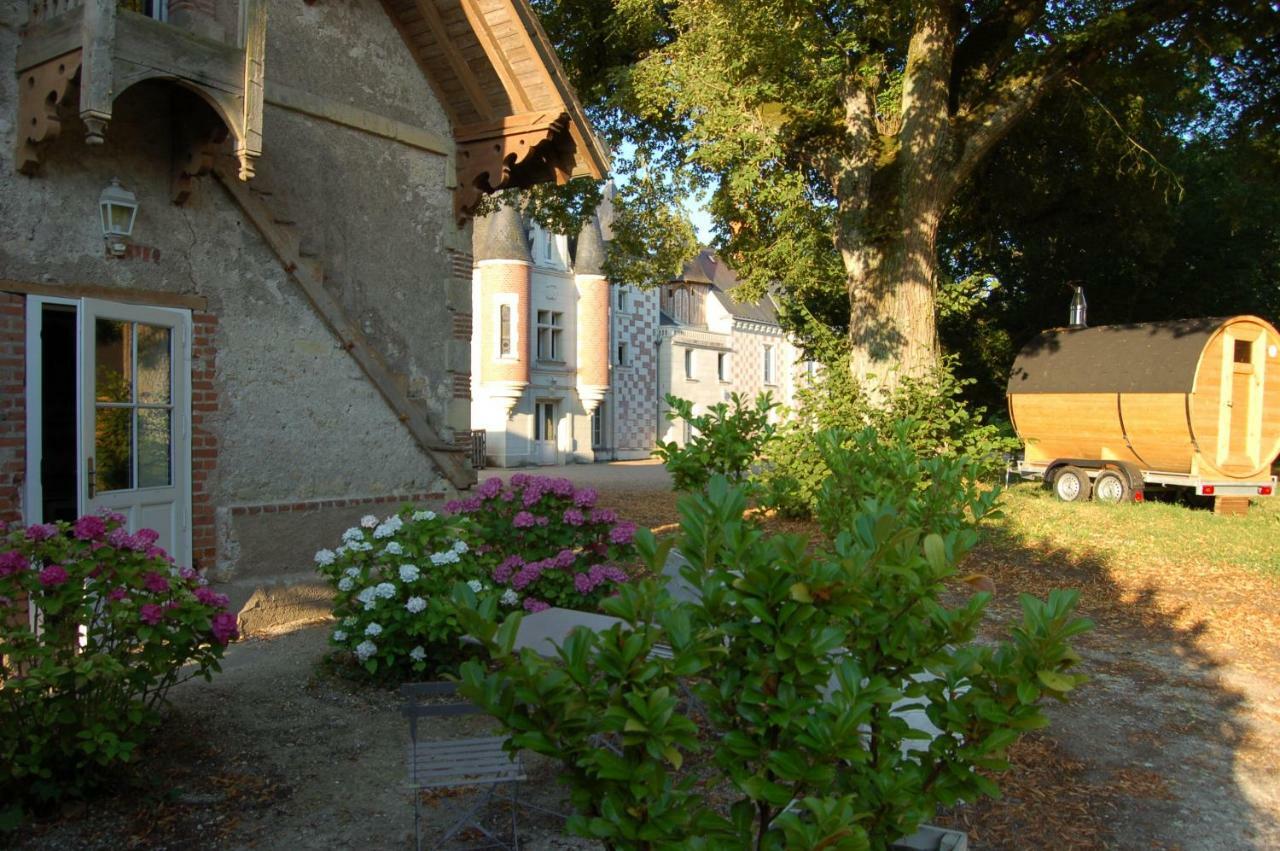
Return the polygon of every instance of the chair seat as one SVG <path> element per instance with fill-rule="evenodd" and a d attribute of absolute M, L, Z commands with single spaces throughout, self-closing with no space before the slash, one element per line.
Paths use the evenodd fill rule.
<path fill-rule="evenodd" d="M 503 749 L 506 737 L 483 737 L 466 739 L 421 741 L 409 748 L 409 776 L 411 785 L 421 789 L 451 786 L 476 785 L 490 785 L 527 780 L 524 768 L 518 757 L 514 758 Z"/>

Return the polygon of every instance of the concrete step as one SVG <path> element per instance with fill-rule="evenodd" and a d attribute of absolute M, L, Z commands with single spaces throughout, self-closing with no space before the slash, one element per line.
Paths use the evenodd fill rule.
<path fill-rule="evenodd" d="M 267 635 L 293 631 L 299 627 L 324 621 L 330 619 L 333 593 L 329 586 L 312 572 L 257 577 L 213 585 L 214 589 L 228 596 L 230 610 L 237 613 L 241 635 Z"/>

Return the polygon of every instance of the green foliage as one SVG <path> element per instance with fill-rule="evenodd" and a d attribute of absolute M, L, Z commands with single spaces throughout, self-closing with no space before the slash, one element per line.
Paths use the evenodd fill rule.
<path fill-rule="evenodd" d="M 798 406 L 778 429 L 777 439 L 768 447 L 755 479 L 762 490 L 764 503 L 791 517 L 813 516 L 822 486 L 830 474 L 828 463 L 833 454 L 814 438 L 820 431 L 839 430 L 842 447 L 869 451 L 878 440 L 897 452 L 916 455 L 918 460 L 904 486 L 915 490 L 928 487 L 931 471 L 941 470 L 926 459 L 964 459 L 965 475 L 973 479 L 990 478 L 1004 467 L 1003 453 L 1017 448 L 1017 441 L 998 426 L 984 421 L 985 409 L 969 405 L 963 397 L 964 388 L 973 381 L 954 376 L 954 362 L 946 359 L 931 375 L 904 378 L 883 398 L 874 398 L 840 361 L 824 370 L 819 380 L 797 391 Z M 855 481 L 875 481 L 869 472 Z"/>
<path fill-rule="evenodd" d="M 520 615 L 495 623 L 497 607 L 459 585 L 453 594 L 469 633 L 481 640 L 494 661 L 490 671 L 474 660 L 463 665 L 463 693 L 499 719 L 513 734 L 511 748 L 527 748 L 562 761 L 576 812 L 569 828 L 613 848 L 777 849 L 802 848 L 883 849 L 933 814 L 935 806 L 999 793 L 990 775 L 1005 768 L 1005 752 L 1022 732 L 1048 723 L 1039 705 L 1045 697 L 1062 699 L 1086 678 L 1071 671 L 1078 660 L 1067 641 L 1091 626 L 1074 615 L 1075 593 L 1054 591 L 1046 602 L 1023 597 L 1023 618 L 1008 641 L 994 645 L 973 643 L 989 595 L 977 594 L 955 610 L 941 605 L 940 592 L 978 536 L 972 522 L 990 511 L 990 503 L 962 485 L 961 461 L 935 475 L 939 501 L 921 511 L 895 482 L 915 472 L 914 456 L 885 453 L 882 482 L 848 511 L 824 504 L 823 514 L 840 520 L 831 545 L 813 550 L 801 536 L 769 535 L 744 518 L 746 493 L 721 475 L 680 499 L 681 532 L 676 545 L 688 562 L 681 573 L 700 593 L 697 603 L 675 603 L 651 581 L 626 588 L 604 607 L 623 622 L 603 633 L 576 630 L 553 659 L 511 651 Z M 642 556 L 656 575 L 665 563 L 668 548 L 643 531 L 636 539 Z M 857 467 L 860 459 L 833 439 L 827 445 L 837 477 Z M 937 735 L 914 730 L 904 715 L 924 712 Z M 856 489 L 841 482 L 823 492 L 823 500 L 844 500 Z M 699 738 L 693 718 L 706 727 Z"/>
<path fill-rule="evenodd" d="M 678 277 L 685 263 L 698 253 L 698 241 L 688 214 L 681 205 L 694 186 L 689 180 L 673 179 L 669 173 L 661 173 L 642 161 L 624 168 L 625 180 L 613 200 L 612 238 L 608 245 L 604 271 L 610 279 L 642 287 L 660 286 Z"/>
<path fill-rule="evenodd" d="M 63 522 L 11 529 L 0 544 L 0 779 L 0 792 L 8 811 L 0 821 L 12 821 L 22 808 L 81 795 L 108 779 L 111 769 L 134 758 L 159 719 L 157 710 L 172 685 L 195 676 L 212 677 L 225 646 L 236 634 L 236 616 L 225 610 L 227 598 L 208 589 L 191 568 L 175 568 L 149 529 L 130 536 L 120 515 L 82 516 L 74 525 Z M 28 601 L 34 610 L 38 627 L 33 631 L 28 618 Z"/>
<path fill-rule="evenodd" d="M 704 414 L 694 415 L 692 402 L 670 395 L 665 400 L 669 408 L 668 419 L 673 422 L 682 420 L 688 424 L 691 437 L 683 447 L 676 442 L 659 443 L 654 453 L 670 471 L 676 491 L 702 490 L 714 474 L 723 475 L 736 482 L 744 480 L 758 462 L 762 452 L 775 436 L 776 428 L 769 415 L 776 406 L 768 392 L 759 395 L 751 408 L 741 394 L 731 393 L 730 402 L 712 405 Z"/>

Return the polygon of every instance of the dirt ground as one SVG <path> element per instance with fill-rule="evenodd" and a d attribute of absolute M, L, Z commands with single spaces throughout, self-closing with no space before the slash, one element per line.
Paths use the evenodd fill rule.
<path fill-rule="evenodd" d="M 968 830 L 974 849 L 1182 848 L 1220 850 L 1280 848 L 1280 580 L 1219 565 L 1208 582 L 1164 569 L 1127 568 L 995 531 L 965 567 L 989 575 L 998 587 L 988 632 L 998 636 L 1018 613 L 1017 594 L 1064 586 L 1082 588 L 1082 610 L 1099 626 L 1077 642 L 1092 680 L 1072 703 L 1052 709 L 1053 726 L 1014 747 L 1012 770 L 1001 778 L 1005 799 L 956 808 L 938 820 Z M 275 637 L 249 639 L 233 645 L 213 682 L 189 682 L 173 690 L 170 718 L 138 769 L 102 798 L 31 826 L 19 846 L 26 849 L 137 848 L 371 849 L 412 847 L 412 808 L 404 783 L 407 728 L 394 693 L 354 686 L 325 670 L 325 626 L 313 626 Z M 607 504 L 646 526 L 671 528 L 675 505 L 660 469 L 636 464 L 579 469 Z M 553 764 L 533 758 L 524 794 L 543 807 L 564 810 Z M 593 848 L 561 836 L 554 817 L 522 815 L 528 849 Z M 438 848 L 439 830 L 472 798 L 466 794 L 425 801 L 426 848 Z M 439 732 L 448 738 L 487 726 L 487 718 L 451 719 Z"/>

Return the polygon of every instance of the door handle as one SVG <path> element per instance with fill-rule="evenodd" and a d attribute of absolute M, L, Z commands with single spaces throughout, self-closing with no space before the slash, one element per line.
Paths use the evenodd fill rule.
<path fill-rule="evenodd" d="M 87 460 L 87 493 L 89 499 L 93 499 L 96 493 L 95 484 L 96 475 L 95 472 L 95 461 L 93 456 L 89 456 Z"/>

